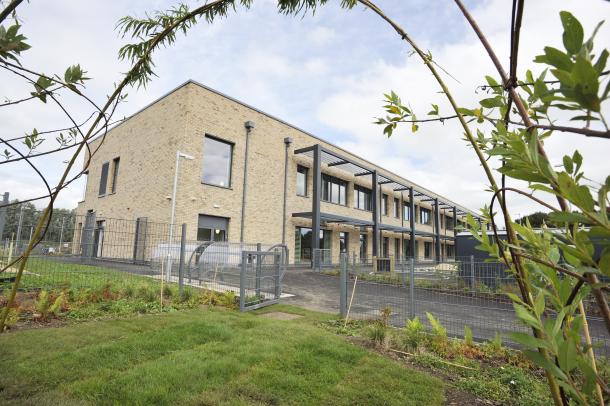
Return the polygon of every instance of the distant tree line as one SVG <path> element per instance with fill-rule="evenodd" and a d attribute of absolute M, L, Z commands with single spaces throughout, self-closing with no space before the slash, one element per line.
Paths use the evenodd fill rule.
<path fill-rule="evenodd" d="M 21 240 L 28 240 L 30 236 L 30 229 L 36 225 L 41 213 L 31 202 L 26 202 L 22 204 L 11 204 L 6 209 L 6 221 L 3 234 L 0 239 L 3 241 L 8 238 L 16 238 L 17 234 L 21 207 L 23 207 L 23 216 L 22 223 Z M 50 226 L 44 238 L 45 241 L 59 241 L 60 239 L 62 220 L 64 224 L 63 241 L 68 242 L 72 241 L 73 228 L 75 213 L 75 209 L 62 209 L 54 208 L 52 212 L 52 218 Z M 10 203 L 18 203 L 18 200 L 14 200 Z"/>

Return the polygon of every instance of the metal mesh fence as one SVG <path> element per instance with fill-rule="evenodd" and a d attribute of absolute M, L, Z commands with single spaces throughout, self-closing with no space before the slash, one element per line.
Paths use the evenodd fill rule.
<path fill-rule="evenodd" d="M 417 317 L 425 324 L 429 324 L 425 313 L 430 313 L 445 326 L 450 336 L 463 337 L 465 325 L 472 329 L 474 339 L 481 341 L 493 339 L 499 333 L 506 344 L 513 345 L 508 336 L 511 331 L 531 332 L 515 317 L 512 303 L 506 293 L 518 293 L 516 282 L 504 264 L 476 261 L 472 259 L 436 263 L 429 261 L 408 260 L 386 271 L 379 267 L 375 272 L 372 265 L 364 264 L 347 254 L 341 254 L 340 263 L 320 272 L 324 274 L 342 278 L 340 297 L 337 303 L 342 314 L 352 319 L 378 319 L 385 307 L 391 310 L 390 323 L 397 327 L 403 327 L 408 319 Z M 593 299 L 589 297 L 584 301 L 590 330 L 596 351 L 605 356 L 610 356 L 610 342 L 602 318 L 596 312 Z"/>
<path fill-rule="evenodd" d="M 110 283 L 116 286 L 125 285 L 159 283 L 162 277 L 165 281 L 178 284 L 182 288 L 188 286 L 220 292 L 232 292 L 239 296 L 242 285 L 241 273 L 253 264 L 260 264 L 259 268 L 265 271 L 246 278 L 245 283 L 255 282 L 255 293 L 261 303 L 272 299 L 270 295 L 280 291 L 279 284 L 286 268 L 288 253 L 286 246 L 242 243 L 190 241 L 186 239 L 186 226 L 155 222 L 142 218 L 132 220 L 105 218 L 91 212 L 84 216 L 71 216 L 61 221 L 52 222 L 40 244 L 34 249 L 26 265 L 19 288 L 26 290 L 76 288 L 98 288 Z M 0 248 L 0 269 L 6 268 L 0 275 L 0 291 L 8 288 L 14 282 L 19 263 L 9 266 L 26 248 L 31 234 L 23 230 L 32 229 L 33 225 L 22 219 L 13 228 L 20 232 L 9 231 L 9 236 Z M 279 273 L 269 280 L 267 269 L 279 265 Z M 260 254 L 246 257 L 248 262 L 243 263 L 243 255 L 246 251 Z M 274 259 L 279 255 L 279 262 L 269 263 L 269 257 Z M 249 284 L 246 288 L 246 294 L 251 297 Z M 29 218 L 34 223 L 37 219 L 32 214 Z"/>

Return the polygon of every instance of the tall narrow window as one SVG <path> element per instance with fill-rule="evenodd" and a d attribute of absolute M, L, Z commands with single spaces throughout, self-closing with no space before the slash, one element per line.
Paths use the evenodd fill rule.
<path fill-rule="evenodd" d="M 120 157 L 117 157 L 113 159 L 112 166 L 112 174 L 111 189 L 111 193 L 116 193 L 117 181 L 119 169 L 120 161 Z"/>
<path fill-rule="evenodd" d="M 204 142 L 204 152 L 202 178 L 202 182 L 208 184 L 223 187 L 230 187 L 231 179 L 232 152 L 233 148 L 232 144 L 206 135 Z"/>
<path fill-rule="evenodd" d="M 424 258 L 427 259 L 431 258 L 432 254 L 432 243 L 427 241 L 425 241 L 424 244 Z"/>
<path fill-rule="evenodd" d="M 339 243 L 340 251 L 341 253 L 345 253 L 348 252 L 348 233 L 344 232 L 340 232 L 339 235 Z"/>
<path fill-rule="evenodd" d="M 399 238 L 395 238 L 394 243 L 394 258 L 396 262 L 399 262 L 401 259 L 401 239 Z"/>
<path fill-rule="evenodd" d="M 85 201 L 86 197 L 87 188 L 88 184 L 88 177 L 89 173 L 88 171 L 83 173 L 84 180 L 84 184 L 82 197 L 82 201 Z"/>
<path fill-rule="evenodd" d="M 382 215 L 387 216 L 388 214 L 388 195 L 384 194 L 382 194 L 381 203 L 381 211 Z"/>
<path fill-rule="evenodd" d="M 423 224 L 431 224 L 431 211 L 432 210 L 421 207 L 420 208 L 420 223 Z"/>
<path fill-rule="evenodd" d="M 308 169 L 309 168 L 303 167 L 305 166 L 298 165 L 297 168 L 297 181 L 296 185 L 297 191 L 297 195 L 302 196 L 307 196 Z"/>
<path fill-rule="evenodd" d="M 400 218 L 400 199 L 396 198 L 394 198 L 394 217 L 399 218 Z"/>
<path fill-rule="evenodd" d="M 410 204 L 408 203 L 404 203 L 403 206 L 403 217 L 405 221 L 410 221 L 411 217 Z"/>
<path fill-rule="evenodd" d="M 102 196 L 106 194 L 109 166 L 109 162 L 104 162 L 101 169 L 101 173 L 98 196 Z"/>

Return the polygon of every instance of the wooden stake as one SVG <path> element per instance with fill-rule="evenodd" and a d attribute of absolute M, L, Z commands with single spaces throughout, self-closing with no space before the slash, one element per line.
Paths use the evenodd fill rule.
<path fill-rule="evenodd" d="M 352 292 L 349 305 L 347 311 L 346 317 L 344 325 L 344 328 L 346 328 L 349 317 L 350 312 L 352 305 L 353 300 L 358 278 L 358 275 L 356 275 Z"/>
<path fill-rule="evenodd" d="M 591 336 L 590 335 L 588 323 L 584 306 L 581 299 L 579 302 L 579 310 L 583 319 L 583 329 L 586 343 L 589 347 L 587 352 L 591 361 L 591 366 L 594 372 L 597 374 L 597 371 L 595 355 L 592 346 Z M 600 386 L 596 381 L 596 391 L 598 398 L 600 406 L 604 406 L 603 394 Z"/>

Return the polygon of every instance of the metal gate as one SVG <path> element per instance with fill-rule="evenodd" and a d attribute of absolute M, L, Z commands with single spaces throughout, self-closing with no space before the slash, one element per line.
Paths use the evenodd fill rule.
<path fill-rule="evenodd" d="M 259 308 L 279 302 L 281 294 L 281 278 L 283 274 L 283 269 L 285 264 L 283 252 L 278 250 L 273 250 L 269 251 L 243 251 L 240 267 L 240 311 L 246 311 Z"/>

